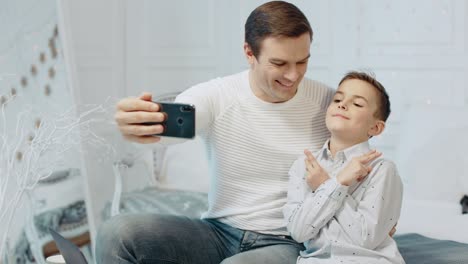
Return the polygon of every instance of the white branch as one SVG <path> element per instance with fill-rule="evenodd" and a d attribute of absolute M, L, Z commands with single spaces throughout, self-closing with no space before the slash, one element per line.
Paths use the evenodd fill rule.
<path fill-rule="evenodd" d="M 12 128 L 8 125 L 14 123 L 7 119 L 14 114 L 8 114 L 6 107 L 16 97 L 10 97 L 0 108 L 0 224 L 6 232 L 0 235 L 0 257 L 4 256 L 6 243 L 9 236 L 9 228 L 16 214 L 16 210 L 25 194 L 31 195 L 31 191 L 35 188 L 40 181 L 49 177 L 65 163 L 66 155 L 70 153 L 80 154 L 80 145 L 85 142 L 90 142 L 103 153 L 103 156 L 108 157 L 110 165 L 114 161 L 117 151 L 106 140 L 92 131 L 91 127 L 96 124 L 109 124 L 108 117 L 100 118 L 95 116 L 101 115 L 106 116 L 110 111 L 101 105 L 89 106 L 78 114 L 76 108 L 72 107 L 57 115 L 48 114 L 41 117 L 40 124 L 36 124 L 39 113 L 34 112 L 32 108 L 25 109 L 16 115 L 15 124 Z M 33 135 L 32 141 L 28 138 Z M 11 195 L 6 197 L 7 193 Z"/>

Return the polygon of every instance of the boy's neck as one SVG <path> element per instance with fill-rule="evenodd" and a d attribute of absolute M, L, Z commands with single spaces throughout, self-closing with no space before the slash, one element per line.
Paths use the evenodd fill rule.
<path fill-rule="evenodd" d="M 329 146 L 328 146 L 332 156 L 334 158 L 337 152 L 344 150 L 357 144 L 359 144 L 368 140 L 367 138 L 365 139 L 344 139 L 339 137 L 332 134 L 332 135 L 329 141 Z"/>

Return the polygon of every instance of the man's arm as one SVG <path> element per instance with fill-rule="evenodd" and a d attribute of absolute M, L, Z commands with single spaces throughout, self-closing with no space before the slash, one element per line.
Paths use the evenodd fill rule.
<path fill-rule="evenodd" d="M 163 113 L 160 112 L 159 105 L 151 101 L 153 96 L 149 93 L 144 93 L 138 98 L 133 97 L 125 98 L 118 102 L 115 116 L 115 120 L 122 135 L 129 141 L 145 144 L 157 143 L 158 142 L 165 145 L 184 142 L 186 139 L 153 136 L 163 132 L 164 127 L 158 124 L 154 125 L 145 125 L 141 123 L 158 122 L 163 122 L 168 117 Z M 215 80 L 199 84 L 188 89 L 178 95 L 175 101 L 181 103 L 186 103 L 195 105 L 196 111 L 196 134 L 206 131 L 214 119 L 215 112 L 219 110 L 219 106 L 217 105 L 219 94 L 219 82 Z"/>

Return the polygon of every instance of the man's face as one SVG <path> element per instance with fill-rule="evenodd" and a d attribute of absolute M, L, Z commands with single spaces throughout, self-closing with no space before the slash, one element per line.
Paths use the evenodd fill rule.
<path fill-rule="evenodd" d="M 254 57 L 248 44 L 244 44 L 244 50 L 251 68 L 250 77 L 250 84 L 252 90 L 257 97 L 267 102 L 276 103 L 288 101 L 296 94 L 298 86 L 302 79 L 307 69 L 307 65 L 310 54 L 310 35 L 307 33 L 295 38 L 279 37 L 267 37 L 261 44 L 259 58 Z"/>
<path fill-rule="evenodd" d="M 345 81 L 341 84 L 336 92 L 332 101 L 327 110 L 326 119 L 326 124 L 331 133 L 342 137 L 359 141 L 367 140 L 369 136 L 372 136 L 375 128 L 376 122 L 384 122 L 375 117 L 375 114 L 378 108 L 378 93 L 372 85 L 364 81 L 356 79 L 350 79 Z"/>

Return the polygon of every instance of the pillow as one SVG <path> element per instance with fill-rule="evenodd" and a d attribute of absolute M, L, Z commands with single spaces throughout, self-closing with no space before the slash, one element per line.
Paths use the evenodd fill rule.
<path fill-rule="evenodd" d="M 168 146 L 166 151 L 164 154 L 164 158 L 160 174 L 162 181 L 157 184 L 163 188 L 188 190 L 208 193 L 210 183 L 207 156 L 205 146 L 200 137 L 197 137 L 193 140 L 189 140 L 183 143 Z"/>
<path fill-rule="evenodd" d="M 459 202 L 463 195 L 468 193 L 468 170 L 466 166 L 468 159 L 468 141 L 466 137 L 468 133 L 468 107 L 454 107 L 427 105 L 417 105 L 409 108 L 402 122 L 400 139 L 396 154 L 396 161 L 400 174 L 405 186 L 404 196 L 411 199 L 441 201 L 459 205 Z"/>

